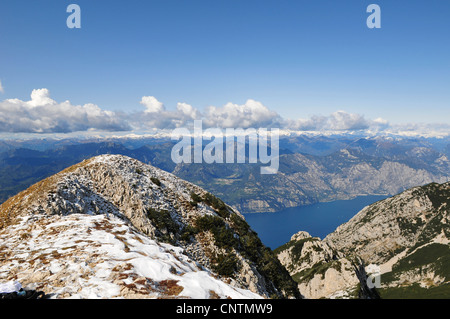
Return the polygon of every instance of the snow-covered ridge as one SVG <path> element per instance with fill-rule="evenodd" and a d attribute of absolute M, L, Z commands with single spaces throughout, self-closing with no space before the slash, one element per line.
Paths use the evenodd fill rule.
<path fill-rule="evenodd" d="M 217 297 L 222 298 L 263 298 L 251 291 L 233 287 L 216 278 L 208 271 L 186 256 L 181 248 L 158 242 L 140 234 L 131 228 L 122 220 L 114 216 L 75 214 L 68 216 L 55 216 L 48 218 L 40 218 L 25 215 L 18 224 L 0 232 L 1 249 L 3 256 L 9 256 L 0 260 L 0 280 L 13 279 L 22 283 L 29 289 L 44 290 L 54 298 L 205 298 Z"/>
<path fill-rule="evenodd" d="M 13 197 L 0 206 L 0 236 L 1 240 L 0 281 L 19 280 L 24 287 L 41 289 L 57 298 L 179 298 L 266 298 L 272 295 L 287 296 L 298 294 L 293 283 L 294 290 L 283 291 L 272 282 L 271 275 L 263 274 L 258 258 L 252 257 L 255 253 L 275 267 L 272 272 L 289 281 L 290 277 L 283 267 L 272 263 L 276 257 L 267 253 L 264 247 L 247 227 L 242 215 L 199 187 L 162 170 L 122 155 L 102 155 L 84 161 L 42 181 Z M 206 216 L 212 218 L 221 230 L 197 229 L 197 220 Z M 225 245 L 220 242 L 218 231 L 235 239 L 232 245 Z M 228 271 L 219 267 L 223 258 L 227 258 Z M 254 246 L 250 247 L 246 243 L 249 237 Z M 194 203 L 193 193 L 199 198 Z M 240 240 L 240 235 L 247 239 Z"/>

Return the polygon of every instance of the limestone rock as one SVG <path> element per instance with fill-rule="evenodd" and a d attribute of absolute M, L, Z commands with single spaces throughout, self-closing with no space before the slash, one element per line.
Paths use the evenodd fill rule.
<path fill-rule="evenodd" d="M 437 295 L 446 296 L 442 289 L 450 280 L 448 258 L 450 254 L 450 233 L 449 222 L 450 200 L 450 183 L 439 184 L 433 183 L 428 185 L 413 188 L 392 197 L 367 206 L 346 223 L 340 226 L 323 240 L 311 237 L 305 232 L 300 232 L 292 236 L 291 241 L 276 250 L 278 258 L 299 284 L 300 291 L 306 298 L 355 298 L 368 291 L 368 280 L 378 280 L 378 289 L 382 295 L 401 298 L 408 294 L 408 287 L 415 286 L 416 295 L 410 295 L 416 298 L 427 295 L 430 290 L 437 291 Z M 359 293 L 357 287 L 358 281 L 362 285 Z M 358 277 L 363 278 L 363 283 Z M 366 278 L 366 272 L 370 277 Z"/>
<path fill-rule="evenodd" d="M 0 249 L 2 256 L 0 260 L 0 280 L 20 279 L 30 285 L 37 284 L 48 292 L 57 291 L 57 297 L 133 297 L 144 296 L 154 298 L 166 297 L 175 292 L 177 296 L 193 297 L 197 296 L 208 297 L 200 292 L 194 292 L 187 279 L 191 277 L 209 284 L 216 289 L 213 295 L 223 297 L 300 297 L 296 285 L 271 251 L 264 246 L 240 213 L 203 189 L 166 172 L 128 157 L 117 155 L 100 155 L 73 166 L 34 185 L 10 199 L 0 206 Z M 153 273 L 147 269 L 142 268 L 144 264 L 151 264 L 154 249 L 159 260 Z M 93 288 L 92 281 L 102 281 L 101 288 Z M 109 245 L 118 250 L 117 254 L 109 254 Z M 262 270 L 268 264 L 272 267 L 270 271 Z M 51 243 L 55 243 L 56 247 L 51 249 Z M 74 238 L 65 238 L 70 233 Z"/>

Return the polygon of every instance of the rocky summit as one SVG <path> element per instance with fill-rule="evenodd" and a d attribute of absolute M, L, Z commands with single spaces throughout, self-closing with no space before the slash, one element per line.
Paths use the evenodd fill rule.
<path fill-rule="evenodd" d="M 271 250 L 263 245 L 257 235 L 249 226 L 240 213 L 203 189 L 162 170 L 122 155 L 101 155 L 79 163 L 35 184 L 26 190 L 9 199 L 0 206 L 0 282 L 19 281 L 24 288 L 42 291 L 53 298 L 301 298 L 296 284 Z"/>
<path fill-rule="evenodd" d="M 326 243 L 322 241 L 317 237 L 313 237 L 306 232 L 302 231 L 292 236 L 290 241 L 275 250 L 280 261 L 287 269 L 298 284 L 299 290 L 304 297 L 309 299 L 328 298 L 347 298 L 358 297 L 358 289 L 359 281 L 354 270 L 354 261 L 340 255 Z"/>
<path fill-rule="evenodd" d="M 286 267 L 297 282 L 301 293 L 308 298 L 348 298 L 367 297 L 364 292 L 367 288 L 368 281 L 360 278 L 369 278 L 381 298 L 448 298 L 450 286 L 450 229 L 449 225 L 450 197 L 450 183 L 439 184 L 432 183 L 421 187 L 414 187 L 395 196 L 375 203 L 366 207 L 346 223 L 340 226 L 324 239 L 314 238 L 303 232 L 294 235 L 290 241 L 276 250 L 279 259 Z"/>

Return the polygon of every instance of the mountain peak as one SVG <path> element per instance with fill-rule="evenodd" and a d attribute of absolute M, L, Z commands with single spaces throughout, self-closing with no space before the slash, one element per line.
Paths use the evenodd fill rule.
<path fill-rule="evenodd" d="M 308 232 L 304 231 L 300 231 L 293 235 L 292 235 L 290 240 L 293 241 L 298 241 L 309 238 L 313 238 L 312 237 Z"/>
<path fill-rule="evenodd" d="M 0 206 L 0 238 L 5 239 L 2 249 L 8 257 L 0 265 L 0 277 L 20 279 L 24 285 L 39 287 L 49 294 L 55 294 L 57 298 L 74 297 L 90 297 L 89 290 L 96 297 L 163 297 L 219 298 L 295 297 L 299 296 L 296 286 L 270 249 L 266 248 L 245 221 L 241 214 L 208 192 L 167 172 L 122 155 L 100 155 L 72 166 L 34 185 L 10 199 Z M 58 280 L 66 283 L 64 289 L 56 285 Z M 85 275 L 85 281 L 79 279 L 74 273 Z M 194 282 L 200 283 L 199 290 L 193 289 Z M 90 260 L 79 266 L 75 261 Z M 97 286 L 90 284 L 101 281 L 103 285 Z M 37 271 L 45 276 L 33 276 Z"/>
<path fill-rule="evenodd" d="M 422 298 L 430 296 L 447 297 L 449 280 L 448 261 L 450 250 L 449 214 L 450 210 L 450 182 L 441 184 L 433 183 L 409 189 L 395 196 L 377 202 L 364 208 L 350 220 L 340 226 L 323 240 L 313 238 L 303 231 L 294 234 L 289 242 L 275 250 L 279 259 L 298 283 L 300 292 L 307 298 L 375 298 L 379 296 L 389 298 Z M 379 282 L 375 292 L 366 280 L 370 277 L 371 283 Z"/>

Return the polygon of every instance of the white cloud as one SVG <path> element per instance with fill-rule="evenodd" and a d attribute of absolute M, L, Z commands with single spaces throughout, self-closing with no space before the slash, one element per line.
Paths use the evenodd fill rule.
<path fill-rule="evenodd" d="M 156 113 L 163 112 L 165 109 L 164 105 L 154 97 L 152 96 L 145 96 L 143 97 L 142 98 L 140 104 L 144 105 L 146 108 L 145 112 L 148 113 Z"/>
<path fill-rule="evenodd" d="M 331 114 L 328 119 L 327 128 L 331 130 L 360 130 L 369 128 L 369 124 L 367 120 L 363 116 L 358 114 L 348 113 L 344 111 L 338 111 Z"/>
<path fill-rule="evenodd" d="M 190 105 L 186 103 L 177 103 L 177 111 L 182 114 L 188 118 L 193 120 L 202 118 L 201 117 L 201 113 L 196 109 Z"/>
<path fill-rule="evenodd" d="M 154 96 L 143 96 L 140 103 L 145 107 L 144 111 L 131 114 L 128 115 L 128 121 L 137 129 L 141 130 L 164 129 L 172 129 L 187 125 L 195 119 L 201 119 L 202 115 L 201 112 L 189 104 L 181 102 L 177 103 L 176 110 L 174 111 L 167 110 L 162 102 L 158 101 Z"/>
<path fill-rule="evenodd" d="M 140 103 L 145 107 L 142 111 L 131 113 L 121 113 L 104 110 L 95 104 L 73 105 L 70 101 L 58 102 L 52 99 L 47 88 L 32 90 L 30 101 L 23 101 L 19 99 L 8 99 L 0 102 L 0 132 L 41 133 L 58 133 L 100 131 L 112 132 L 125 131 L 152 131 L 156 129 L 165 129 L 169 130 L 179 127 L 186 127 L 191 128 L 194 120 L 203 120 L 203 128 L 275 128 L 305 131 L 349 131 L 364 130 L 381 133 L 400 132 L 404 134 L 427 133 L 435 135 L 449 133 L 449 124 L 414 124 L 394 125 L 382 118 L 366 119 L 364 115 L 339 111 L 326 115 L 314 115 L 308 118 L 290 119 L 283 118 L 276 112 L 271 110 L 260 102 L 250 99 L 243 104 L 235 104 L 230 102 L 220 107 L 212 106 L 207 107 L 203 113 L 188 103 L 182 102 L 177 103 L 174 110 L 167 110 L 162 102 L 158 101 L 154 96 L 142 96 Z"/>
<path fill-rule="evenodd" d="M 2 85 L 1 80 L 0 81 L 0 93 L 4 93 L 4 89 Z"/>
<path fill-rule="evenodd" d="M 350 113 L 343 111 L 338 111 L 326 116 L 322 116 L 314 115 L 307 119 L 285 120 L 286 127 L 294 130 L 311 131 L 336 131 L 359 130 L 367 129 L 371 127 L 371 122 L 365 119 L 363 115 L 358 114 Z"/>
<path fill-rule="evenodd" d="M 270 110 L 260 102 L 250 99 L 243 105 L 228 103 L 221 107 L 210 106 L 206 108 L 204 114 L 189 104 L 182 102 L 177 103 L 175 111 L 166 110 L 162 103 L 152 96 L 143 96 L 140 103 L 147 108 L 142 112 L 130 115 L 130 122 L 140 129 L 151 129 L 155 128 L 164 129 L 172 129 L 177 127 L 188 126 L 193 123 L 193 120 L 199 119 L 203 120 L 203 126 L 208 127 L 231 128 L 268 127 L 281 119 L 277 113 Z"/>
<path fill-rule="evenodd" d="M 380 117 L 370 121 L 370 129 L 376 131 L 383 131 L 391 127 L 391 125 L 387 120 Z"/>
<path fill-rule="evenodd" d="M 279 115 L 275 112 L 270 110 L 260 102 L 250 99 L 245 102 L 245 104 L 241 105 L 230 103 L 228 103 L 222 107 L 209 106 L 206 110 L 205 117 L 204 119 L 206 126 L 227 128 L 226 127 L 234 128 L 265 127 L 272 124 L 280 119 Z"/>
<path fill-rule="evenodd" d="M 234 104 L 230 102 L 221 107 L 210 106 L 206 108 L 204 114 L 188 103 L 182 102 L 178 102 L 174 111 L 166 110 L 162 102 L 158 101 L 154 96 L 143 96 L 140 102 L 145 108 L 144 112 L 140 112 L 130 115 L 130 122 L 136 127 L 140 129 L 151 129 L 155 128 L 162 129 L 172 129 L 177 127 L 188 126 L 195 120 L 199 119 L 203 120 L 203 127 L 236 128 L 265 127 L 280 119 L 277 113 L 270 110 L 260 102 L 250 99 L 243 105 Z"/>
<path fill-rule="evenodd" d="M 373 120 L 373 122 L 379 125 L 387 125 L 389 124 L 388 121 L 382 118 L 377 118 Z"/>
<path fill-rule="evenodd" d="M 314 115 L 309 119 L 305 119 L 299 118 L 301 119 L 291 120 L 292 119 L 285 120 L 285 126 L 290 129 L 294 130 L 307 131 L 316 131 L 321 130 L 324 128 L 327 121 L 327 117 Z"/>
<path fill-rule="evenodd" d="M 48 89 L 44 88 L 42 89 L 36 89 L 32 91 L 31 96 L 31 100 L 25 103 L 30 106 L 33 107 L 49 105 L 54 105 L 58 104 L 54 100 L 50 98 L 50 93 Z"/>
<path fill-rule="evenodd" d="M 400 135 L 405 136 L 413 136 L 436 137 L 441 137 L 450 136 L 450 124 L 446 123 L 403 123 L 401 124 L 393 124 L 383 127 L 382 131 L 387 133 Z"/>
<path fill-rule="evenodd" d="M 46 89 L 38 89 L 31 92 L 31 100 L 27 101 L 23 101 L 19 99 L 8 99 L 0 102 L 0 131 L 5 132 L 48 133 L 55 133 L 94 130 L 117 131 L 126 130 L 130 129 L 129 125 L 121 118 L 113 112 L 100 109 L 97 105 L 92 104 L 78 105 L 72 105 L 69 100 L 58 104 L 55 100 L 50 98 L 50 92 Z"/>

